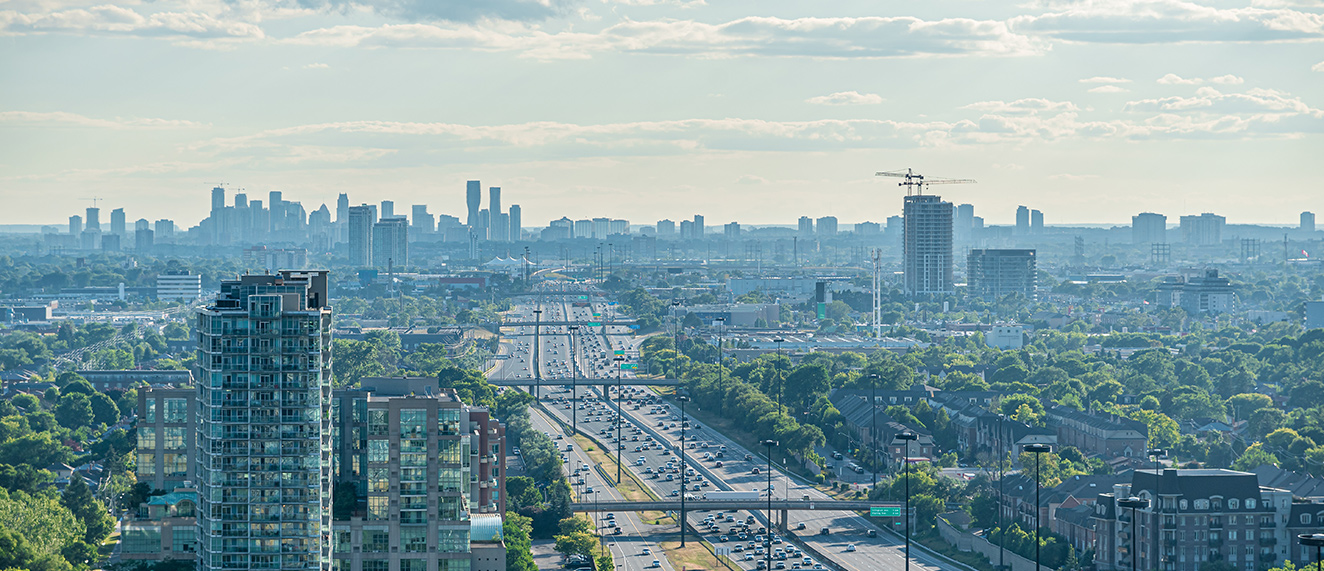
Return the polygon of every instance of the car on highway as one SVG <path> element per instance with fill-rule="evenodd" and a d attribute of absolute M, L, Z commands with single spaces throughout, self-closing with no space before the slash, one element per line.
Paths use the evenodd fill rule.
<path fill-rule="evenodd" d="M 853 544 L 848 544 L 845 550 L 847 552 L 855 552 L 857 547 Z"/>
<path fill-rule="evenodd" d="M 660 562 L 659 560 L 655 559 L 651 562 L 650 568 L 659 568 L 661 567 Z"/>

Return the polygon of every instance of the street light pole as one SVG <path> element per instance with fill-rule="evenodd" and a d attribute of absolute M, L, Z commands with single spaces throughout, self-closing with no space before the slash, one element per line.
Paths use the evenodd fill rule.
<path fill-rule="evenodd" d="M 1317 570 L 1324 570 L 1324 561 L 1321 560 L 1321 548 L 1324 547 L 1324 533 L 1318 533 L 1314 534 L 1301 534 L 1297 536 L 1300 542 L 1304 546 L 1311 546 L 1315 547 L 1316 555 L 1316 564 Z M 1308 563 L 1306 567 L 1308 570 Z"/>
<path fill-rule="evenodd" d="M 616 448 L 617 456 L 617 484 L 620 485 L 621 481 L 621 452 L 624 447 L 621 430 L 623 422 L 623 411 L 622 402 L 623 392 L 621 382 L 621 368 L 622 364 L 625 359 L 623 356 L 617 356 L 613 359 L 617 365 L 617 392 L 616 396 L 617 406 L 617 417 L 615 422 L 617 430 Z"/>
<path fill-rule="evenodd" d="M 918 435 L 910 430 L 896 434 L 896 438 L 904 441 L 905 445 L 903 461 L 905 482 L 905 510 L 903 515 L 905 522 L 905 570 L 909 571 L 910 531 L 910 520 L 911 518 L 909 502 L 910 498 L 909 487 L 909 450 L 910 442 L 918 439 Z"/>
<path fill-rule="evenodd" d="M 1003 508 L 1004 497 L 1003 484 L 1004 477 L 1003 434 L 1003 423 L 1005 419 L 1005 414 L 998 414 L 998 434 L 995 440 L 995 444 L 997 459 L 998 485 L 998 504 L 996 520 L 999 531 L 999 571 L 1003 570 L 1005 563 L 1005 549 L 1004 547 L 1005 531 L 1001 523 L 1001 515 Z"/>
<path fill-rule="evenodd" d="M 1151 566 L 1155 569 L 1161 569 L 1161 550 L 1159 546 L 1160 537 L 1159 530 L 1161 524 L 1160 517 L 1161 502 L 1159 496 L 1159 487 L 1162 481 L 1160 470 L 1160 458 L 1167 456 L 1167 450 L 1160 448 L 1152 448 L 1146 452 L 1153 459 L 1155 479 L 1152 508 L 1151 512 L 1153 516 L 1152 527 L 1154 527 L 1152 549 L 1153 556 L 1150 560 Z"/>
<path fill-rule="evenodd" d="M 1149 501 L 1135 497 L 1129 497 L 1117 501 L 1118 506 L 1131 509 L 1131 541 L 1132 571 L 1138 571 L 1137 562 L 1137 549 L 1136 545 L 1139 526 L 1136 517 L 1136 509 L 1149 506 Z"/>
<path fill-rule="evenodd" d="M 579 325 L 570 325 L 568 329 L 570 333 L 570 337 L 572 368 L 572 396 L 571 400 L 572 414 L 572 437 L 578 435 L 577 426 L 577 411 L 578 407 L 577 398 L 577 382 L 578 376 L 577 372 L 578 368 L 575 338 L 579 329 Z"/>
<path fill-rule="evenodd" d="M 877 428 L 877 399 L 876 392 L 879 379 L 879 375 L 875 374 L 869 374 L 872 384 L 871 402 L 872 406 L 871 425 L 871 448 L 870 467 L 873 477 L 873 488 L 877 487 L 878 479 L 878 460 L 879 456 L 877 452 L 878 437 Z"/>
<path fill-rule="evenodd" d="M 718 388 L 719 392 L 718 405 L 718 415 L 721 416 L 723 411 L 723 402 L 725 398 L 724 385 L 723 360 L 723 341 L 726 318 L 720 317 L 715 319 L 722 324 L 719 331 L 718 342 L 719 355 L 717 364 L 719 372 L 719 379 Z"/>
<path fill-rule="evenodd" d="M 686 518 L 685 477 L 687 465 L 685 450 L 686 419 L 685 410 L 685 403 L 689 402 L 689 397 L 685 396 L 676 396 L 680 404 L 681 414 L 681 440 L 680 444 L 681 462 L 680 494 L 681 504 L 680 516 L 679 521 L 681 537 L 680 548 L 685 547 L 685 535 L 687 522 Z"/>
<path fill-rule="evenodd" d="M 1040 459 L 1042 454 L 1051 451 L 1051 447 L 1044 444 L 1028 444 L 1023 447 L 1025 452 L 1029 452 L 1035 454 L 1035 478 L 1036 482 L 1035 539 L 1036 547 L 1035 551 L 1036 571 L 1040 570 L 1040 539 L 1041 517 L 1041 501 L 1040 497 L 1041 485 L 1041 478 Z"/>
<path fill-rule="evenodd" d="M 775 446 L 780 446 L 778 441 L 769 439 L 762 441 L 767 450 L 768 466 L 767 508 L 768 534 L 769 536 L 773 530 L 772 500 L 773 494 L 771 482 L 772 478 L 773 464 L 771 454 L 771 449 Z M 765 571 L 772 571 L 770 541 L 768 546 L 765 550 Z"/>
<path fill-rule="evenodd" d="M 534 366 L 535 388 L 534 396 L 536 403 L 540 398 L 541 373 L 540 362 L 540 321 L 542 310 L 536 308 L 533 312 L 535 316 L 534 353 Z"/>

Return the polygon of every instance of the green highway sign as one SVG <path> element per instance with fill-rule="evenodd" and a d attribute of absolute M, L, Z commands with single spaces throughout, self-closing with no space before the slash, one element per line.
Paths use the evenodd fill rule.
<path fill-rule="evenodd" d="M 587 326 L 592 327 L 597 327 L 602 326 L 602 323 L 598 322 L 591 322 L 587 323 Z"/>
<path fill-rule="evenodd" d="M 628 370 L 638 370 L 638 364 L 634 363 L 625 363 L 621 365 L 621 369 Z"/>
<path fill-rule="evenodd" d="M 870 507 L 870 517 L 901 517 L 901 507 Z"/>
<path fill-rule="evenodd" d="M 589 299 L 588 296 L 584 295 L 582 295 L 577 298 L 580 300 L 587 300 Z"/>
<path fill-rule="evenodd" d="M 622 350 L 615 350 L 612 352 L 616 355 L 624 355 L 626 351 Z"/>

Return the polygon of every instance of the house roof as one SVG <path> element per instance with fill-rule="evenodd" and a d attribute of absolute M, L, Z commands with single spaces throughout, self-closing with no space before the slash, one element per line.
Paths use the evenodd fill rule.
<path fill-rule="evenodd" d="M 1312 498 L 1324 498 L 1324 479 L 1285 470 L 1273 465 L 1265 464 L 1250 471 L 1256 475 L 1261 486 L 1276 488 L 1290 491 L 1294 497 L 1311 499 Z"/>
<path fill-rule="evenodd" d="M 1159 496 L 1178 495 L 1192 500 L 1216 497 L 1246 499 L 1250 498 L 1259 499 L 1261 495 L 1259 482 L 1256 474 L 1223 469 L 1161 469 L 1161 478 L 1157 477 L 1153 469 L 1138 469 L 1133 472 L 1132 485 L 1133 494 L 1142 491 L 1154 492 L 1157 480 Z M 1227 505 L 1217 511 L 1230 511 Z M 1195 509 L 1192 503 L 1191 511 L 1201 511 Z"/>

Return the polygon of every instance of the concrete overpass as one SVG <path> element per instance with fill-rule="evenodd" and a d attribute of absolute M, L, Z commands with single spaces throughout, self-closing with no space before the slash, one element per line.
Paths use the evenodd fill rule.
<path fill-rule="evenodd" d="M 539 384 L 547 386 L 563 386 L 567 385 L 582 386 L 591 386 L 616 385 L 618 381 L 614 378 L 544 379 L 540 382 L 528 379 L 488 379 L 488 384 L 496 386 L 530 386 Z M 652 386 L 676 386 L 682 383 L 676 379 L 652 379 L 632 377 L 623 377 L 620 381 L 621 385 L 637 386 L 641 385 Z"/>
<path fill-rule="evenodd" d="M 502 327 L 532 327 L 536 326 L 549 327 L 577 325 L 583 327 L 588 327 L 590 323 L 596 324 L 592 326 L 622 326 L 637 325 L 637 321 L 633 320 L 623 320 L 610 321 L 605 320 L 601 321 L 516 321 L 496 323 L 491 325 Z"/>
<path fill-rule="evenodd" d="M 825 511 L 863 511 L 874 507 L 891 508 L 901 508 L 903 504 L 896 502 L 837 500 L 784 500 L 774 499 L 771 503 L 771 509 L 781 511 L 800 511 L 804 510 Z M 644 511 L 678 511 L 681 506 L 680 499 L 672 500 L 637 501 L 623 501 L 575 502 L 571 504 L 573 512 Z M 754 511 L 762 511 L 768 509 L 770 503 L 766 500 L 685 500 L 685 510 L 728 510 L 732 509 Z"/>

